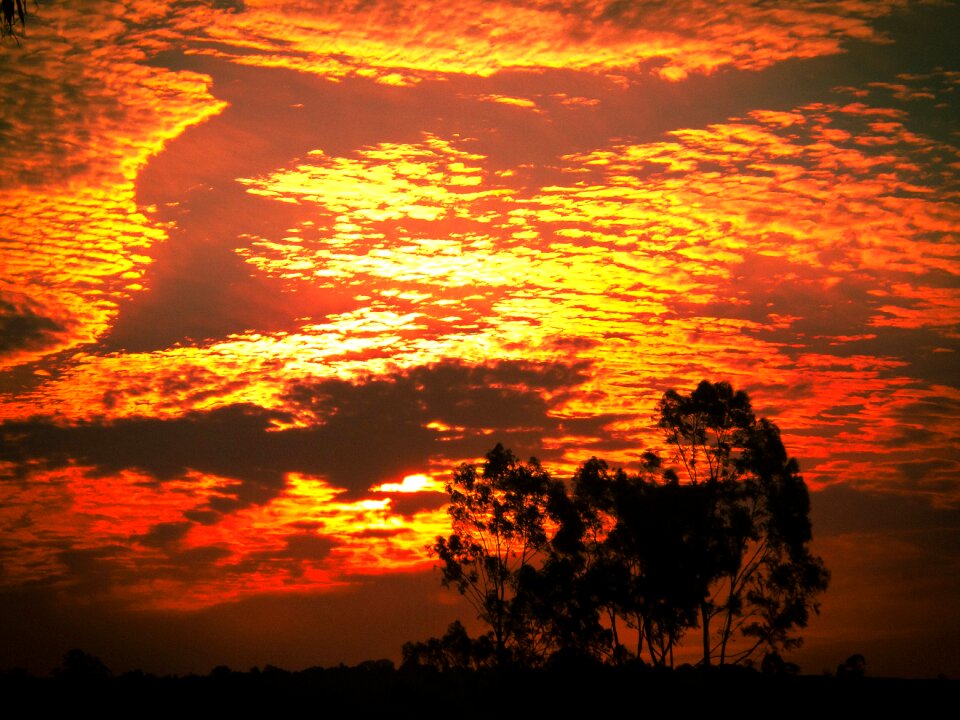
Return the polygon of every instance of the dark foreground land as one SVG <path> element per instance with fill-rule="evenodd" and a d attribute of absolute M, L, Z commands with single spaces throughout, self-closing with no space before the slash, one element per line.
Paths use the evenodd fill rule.
<path fill-rule="evenodd" d="M 914 680 L 856 677 L 770 675 L 749 671 L 655 671 L 643 668 L 571 668 L 560 670 L 434 672 L 429 670 L 395 670 L 390 662 L 374 662 L 351 668 L 314 668 L 293 673 L 270 667 L 239 673 L 220 667 L 206 676 L 157 677 L 136 672 L 108 678 L 35 678 L 17 670 L 0 674 L 0 689 L 8 706 L 30 707 L 32 714 L 46 709 L 93 710 L 101 716 L 156 717 L 169 714 L 190 717 L 227 711 L 264 712 L 270 717 L 303 716 L 322 718 L 364 717 L 376 714 L 391 717 L 444 718 L 537 718 L 548 716 L 596 718 L 613 717 L 718 715 L 724 717 L 799 717 L 819 713 L 855 717 L 866 711 L 902 711 L 912 716 L 925 708 L 954 707 L 960 698 L 960 681 L 944 679 Z"/>

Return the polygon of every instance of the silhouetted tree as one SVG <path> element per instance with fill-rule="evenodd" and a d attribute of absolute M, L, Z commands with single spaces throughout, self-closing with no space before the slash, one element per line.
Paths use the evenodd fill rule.
<path fill-rule="evenodd" d="M 621 624 L 636 631 L 636 658 L 646 654 L 654 666 L 672 665 L 673 651 L 687 629 L 696 624 L 696 609 L 700 597 L 693 552 L 694 540 L 700 533 L 697 523 L 703 514 L 699 509 L 702 499 L 695 489 L 678 485 L 675 481 L 659 482 L 660 459 L 652 453 L 645 453 L 642 472 L 630 476 L 621 469 L 611 472 L 604 461 L 593 458 L 579 468 L 573 482 L 574 504 L 580 516 L 584 540 L 583 551 L 587 556 L 582 583 L 605 619 L 609 645 L 605 648 L 608 661 L 621 662 L 631 655 L 620 639 Z"/>
<path fill-rule="evenodd" d="M 483 466 L 460 465 L 448 486 L 453 533 L 437 540 L 433 549 L 442 562 L 443 582 L 466 595 L 488 627 L 495 663 L 539 664 L 550 658 L 619 663 L 632 655 L 620 638 L 624 625 L 637 633 L 635 656 L 658 666 L 673 665 L 674 649 L 689 631 L 700 628 L 703 665 L 742 663 L 764 649 L 768 670 L 778 666 L 779 652 L 801 644 L 797 631 L 805 627 L 829 578 L 821 560 L 810 552 L 809 496 L 795 460 L 788 457 L 775 424 L 755 417 L 748 396 L 727 384 L 702 382 L 688 397 L 669 390 L 659 403 L 659 425 L 674 453 L 671 467 L 653 452 L 644 453 L 641 472 L 631 475 L 594 457 L 578 469 L 569 488 L 551 479 L 535 459 L 522 463 L 499 443 L 487 456 Z M 410 647 L 439 666 L 454 647 L 470 645 L 452 630 L 434 645 Z"/>
<path fill-rule="evenodd" d="M 626 476 L 621 469 L 611 473 L 606 462 L 594 457 L 583 464 L 575 473 L 572 486 L 572 514 L 567 516 L 562 536 L 564 542 L 555 544 L 557 554 L 579 556 L 581 595 L 592 599 L 597 609 L 598 620 L 601 615 L 606 622 L 609 658 L 615 662 L 625 659 L 626 653 L 619 636 L 619 623 L 622 600 L 629 595 L 630 566 L 610 543 L 610 533 L 616 522 L 614 507 L 617 490 L 626 481 Z"/>
<path fill-rule="evenodd" d="M 659 403 L 659 425 L 675 452 L 674 459 L 699 508 L 698 527 L 689 539 L 694 553 L 704 664 L 745 661 L 761 646 L 773 652 L 801 644 L 795 631 L 806 626 L 811 610 L 817 611 L 816 595 L 826 588 L 829 576 L 821 560 L 810 553 L 809 497 L 795 460 L 787 456 L 777 427 L 765 419 L 756 420 L 746 393 L 733 390 L 730 384 L 702 382 L 688 397 L 669 390 Z M 737 638 L 745 639 L 735 649 L 731 643 Z M 665 476 L 669 481 L 676 477 L 668 472 Z"/>
<path fill-rule="evenodd" d="M 793 663 L 785 661 L 777 651 L 772 651 L 765 654 L 760 665 L 760 669 L 764 674 L 781 675 L 795 675 L 799 673 L 799 666 Z"/>
<path fill-rule="evenodd" d="M 393 661 L 389 659 L 383 658 L 374 660 L 364 660 L 354 666 L 354 670 L 367 673 L 385 675 L 391 675 L 396 669 Z"/>
<path fill-rule="evenodd" d="M 620 607 L 638 633 L 638 657 L 642 654 L 644 642 L 651 662 L 657 666 L 673 665 L 673 651 L 688 629 L 696 623 L 696 604 L 699 596 L 700 580 L 697 548 L 702 530 L 701 522 L 704 499 L 697 489 L 679 486 L 676 482 L 658 483 L 650 476 L 640 475 L 622 484 L 614 506 L 618 522 L 611 533 L 609 544 L 630 570 L 628 592 L 622 596 Z"/>
<path fill-rule="evenodd" d="M 432 638 L 424 642 L 407 642 L 402 647 L 402 668 L 407 669 L 428 667 L 442 672 L 453 670 L 475 670 L 491 666 L 495 653 L 490 637 L 486 635 L 476 638 L 471 638 L 460 621 L 455 621 L 448 628 L 447 632 L 440 638 Z"/>
<path fill-rule="evenodd" d="M 53 670 L 54 677 L 65 680 L 89 682 L 109 679 L 112 675 L 111 671 L 99 658 L 79 649 L 71 649 L 64 655 L 61 666 Z"/>
<path fill-rule="evenodd" d="M 547 551 L 545 559 L 538 567 L 529 567 L 518 577 L 518 590 L 512 605 L 515 616 L 524 618 L 526 631 L 523 636 L 524 646 L 535 658 L 549 660 L 555 663 L 590 663 L 610 659 L 613 633 L 601 623 L 602 587 L 596 574 L 598 567 L 595 558 L 585 547 L 572 547 L 562 540 L 563 532 L 558 529 Z"/>
<path fill-rule="evenodd" d="M 865 676 L 866 666 L 866 661 L 864 655 L 857 653 L 847 658 L 844 662 L 837 667 L 836 676 L 839 678 L 861 678 Z"/>
<path fill-rule="evenodd" d="M 562 484 L 553 481 L 535 458 L 523 463 L 499 443 L 487 456 L 481 468 L 468 463 L 458 466 L 446 488 L 450 498 L 449 513 L 452 523 L 452 533 L 448 538 L 438 537 L 433 549 L 441 561 L 444 585 L 454 587 L 470 601 L 480 618 L 490 629 L 496 661 L 501 665 L 509 662 L 534 663 L 541 648 L 537 647 L 538 634 L 529 614 L 524 611 L 526 603 L 518 597 L 523 579 L 543 558 L 549 542 L 547 523 L 552 504 L 565 498 Z"/>

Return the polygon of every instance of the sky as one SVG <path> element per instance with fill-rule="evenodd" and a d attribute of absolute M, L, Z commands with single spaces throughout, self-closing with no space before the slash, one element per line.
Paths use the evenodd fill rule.
<path fill-rule="evenodd" d="M 401 643 L 440 634 L 455 617 L 471 621 L 471 608 L 442 584 L 427 546 L 449 530 L 443 485 L 459 462 L 474 461 L 499 442 L 564 478 L 591 455 L 634 470 L 644 450 L 659 447 L 654 408 L 666 389 L 690 392 L 703 378 L 748 391 L 756 412 L 777 424 L 811 491 L 814 543 L 833 578 L 793 660 L 814 674 L 863 652 L 869 675 L 960 676 L 960 331 L 960 50 L 960 5 L 936 0 L 491 0 L 480 2 L 265 0 L 79 1 L 33 5 L 23 36 L 0 45 L 0 663 L 47 673 L 72 646 L 95 654 L 116 671 L 206 672 L 215 665 L 303 667 L 399 656 Z"/>

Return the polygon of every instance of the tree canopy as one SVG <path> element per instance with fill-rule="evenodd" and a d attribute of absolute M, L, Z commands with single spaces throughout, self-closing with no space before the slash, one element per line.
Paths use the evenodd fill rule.
<path fill-rule="evenodd" d="M 457 468 L 446 488 L 450 496 L 449 510 L 453 532 L 448 538 L 438 537 L 433 550 L 442 563 L 443 582 L 467 597 L 491 631 L 495 656 L 500 664 L 536 652 L 536 634 L 528 621 L 530 617 L 517 609 L 524 599 L 521 586 L 548 545 L 547 523 L 557 501 L 564 496 L 562 485 L 552 480 L 535 459 L 524 463 L 498 443 L 488 454 L 482 466 L 464 464 Z"/>
<path fill-rule="evenodd" d="M 672 448 L 689 495 L 699 497 L 696 511 L 702 529 L 694 539 L 700 599 L 699 605 L 704 664 L 749 658 L 757 648 L 766 647 L 771 651 L 795 647 L 800 641 L 793 631 L 806 627 L 815 596 L 827 587 L 828 575 L 821 560 L 810 553 L 809 544 L 812 538 L 808 494 L 796 460 L 788 457 L 776 425 L 764 418 L 756 419 L 745 392 L 735 392 L 729 384 L 702 382 L 688 397 L 669 390 L 659 403 L 660 426 Z M 750 640 L 742 648 L 733 651 L 730 641 L 739 636 Z"/>
<path fill-rule="evenodd" d="M 658 423 L 671 456 L 645 451 L 640 471 L 631 474 L 594 457 L 583 464 L 568 482 L 553 480 L 534 457 L 524 464 L 498 443 L 481 466 L 461 464 L 447 486 L 452 533 L 432 547 L 441 564 L 444 584 L 455 588 L 470 600 L 487 632 L 472 641 L 459 623 L 432 646 L 410 644 L 409 662 L 442 666 L 471 655 L 473 667 L 485 662 L 539 665 L 571 658 L 613 664 L 640 657 L 655 665 L 673 665 L 675 650 L 686 636 L 698 637 L 702 666 L 750 663 L 761 652 L 771 659 L 801 643 L 799 634 L 818 607 L 816 597 L 826 589 L 829 576 L 821 560 L 810 552 L 809 497 L 796 460 L 788 456 L 775 423 L 754 416 L 748 396 L 725 383 L 703 382 L 689 395 L 666 391 L 658 406 Z"/>

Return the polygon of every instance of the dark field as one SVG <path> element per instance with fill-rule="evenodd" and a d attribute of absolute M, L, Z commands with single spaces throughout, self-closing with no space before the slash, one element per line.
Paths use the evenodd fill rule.
<path fill-rule="evenodd" d="M 0 675 L 0 690 L 9 703 L 17 701 L 33 713 L 45 710 L 86 710 L 109 716 L 155 716 L 166 713 L 190 716 L 228 711 L 261 712 L 271 716 L 352 717 L 374 714 L 396 717 L 448 717 L 452 718 L 573 716 L 591 718 L 604 714 L 639 716 L 708 714 L 727 717 L 798 716 L 821 712 L 840 717 L 882 710 L 915 713 L 951 706 L 960 694 L 960 681 L 948 679 L 907 680 L 890 678 L 774 675 L 742 670 L 702 671 L 684 668 L 674 671 L 654 671 L 644 668 L 576 668 L 530 671 L 440 672 L 395 670 L 388 661 L 365 663 L 355 667 L 315 668 L 294 672 L 268 667 L 240 673 L 221 667 L 204 676 L 157 677 L 136 672 L 108 678 L 36 678 L 15 670 Z"/>

